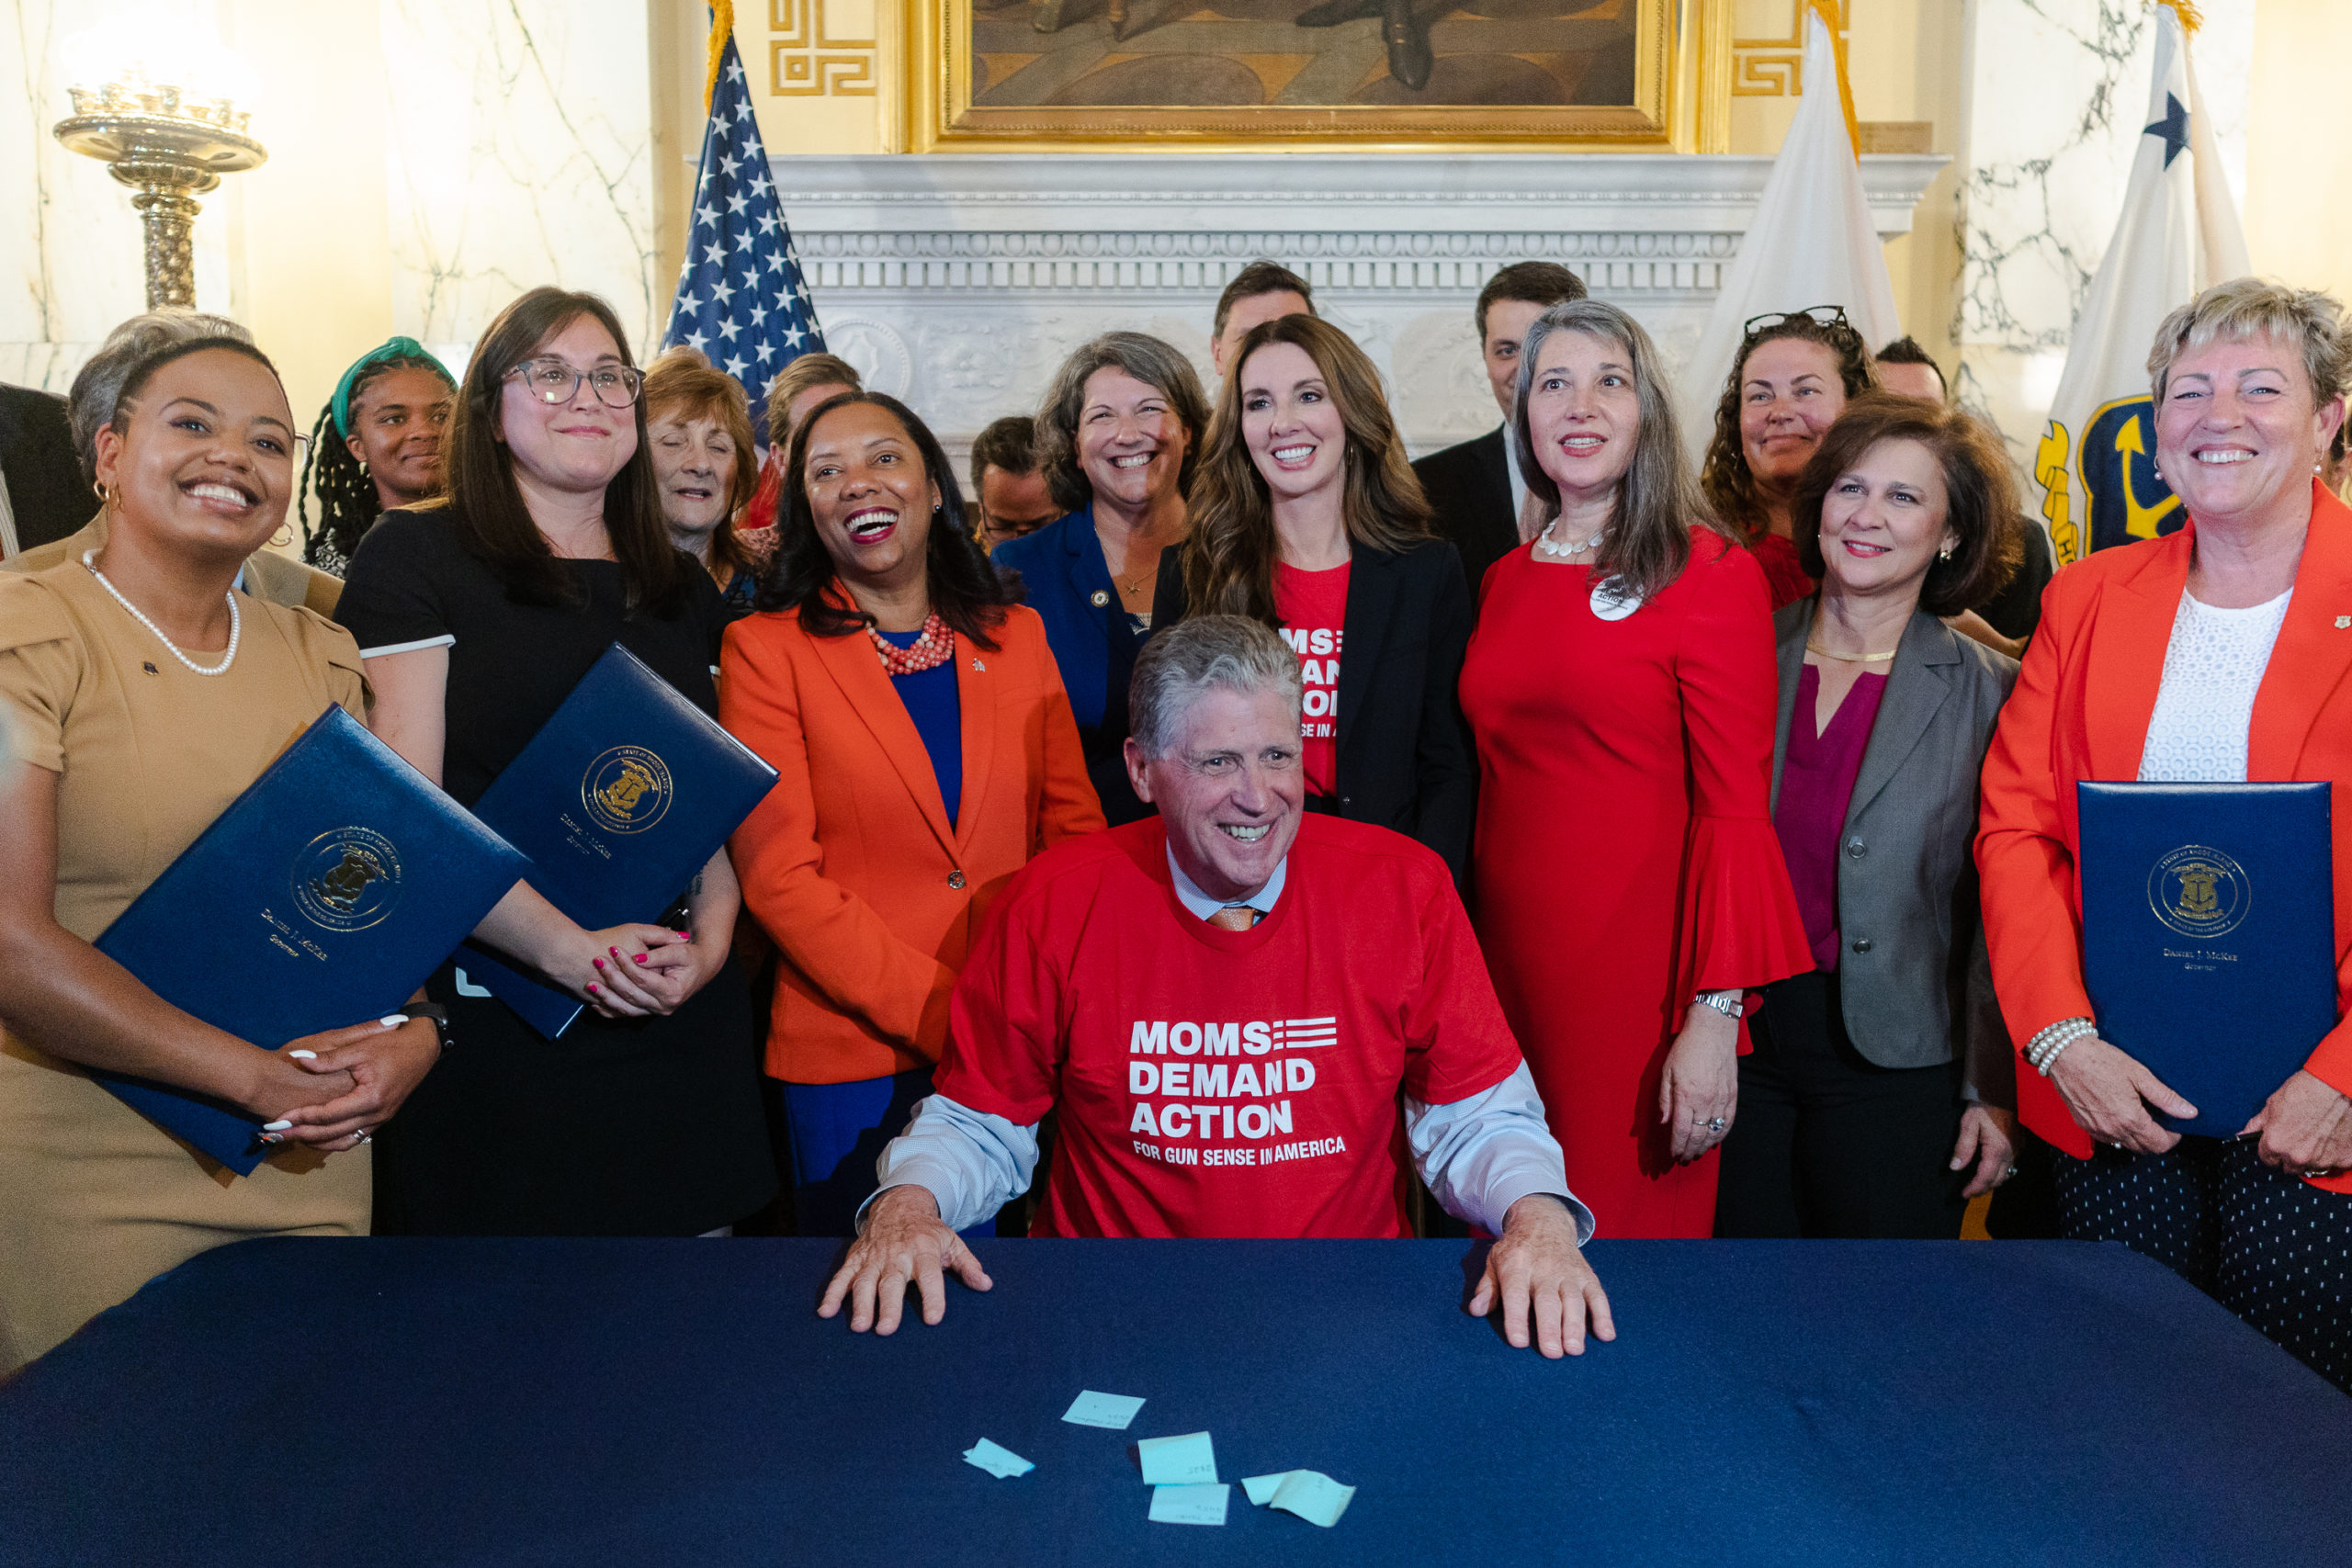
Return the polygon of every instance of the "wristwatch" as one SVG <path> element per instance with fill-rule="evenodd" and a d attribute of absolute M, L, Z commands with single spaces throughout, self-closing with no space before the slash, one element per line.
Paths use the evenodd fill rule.
<path fill-rule="evenodd" d="M 447 1007 L 436 1004 L 426 1002 L 408 1004 L 398 1010 L 411 1020 L 423 1019 L 429 1021 L 434 1026 L 439 1049 L 446 1054 L 452 1043 Z"/>
<path fill-rule="evenodd" d="M 1744 1010 L 1743 994 L 1736 990 L 1717 990 L 1696 993 L 1693 999 L 1695 1004 L 1708 1007 L 1735 1021 L 1742 1017 Z"/>

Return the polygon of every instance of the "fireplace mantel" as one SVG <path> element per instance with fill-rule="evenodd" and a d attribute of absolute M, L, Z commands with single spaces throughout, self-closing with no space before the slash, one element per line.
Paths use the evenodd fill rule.
<path fill-rule="evenodd" d="M 1693 343 L 1771 165 L 1770 158 L 1683 155 L 1400 154 L 984 155 L 775 157 L 771 164 L 830 343 L 884 389 L 907 398 L 959 453 L 990 419 L 1032 412 L 1060 359 L 1096 333 L 1125 327 L 1161 335 L 1191 355 L 1214 396 L 1207 342 L 1215 298 L 1236 269 L 1260 255 L 1281 261 L 1310 280 L 1320 310 L 1356 336 L 1387 376 L 1398 420 L 1417 454 L 1490 429 L 1497 417 L 1473 339 L 1471 310 L 1477 289 L 1498 266 L 1524 258 L 1559 261 L 1645 322 L 1674 361 Z M 1917 203 L 1947 159 L 1941 155 L 1873 155 L 1862 159 L 1864 181 L 1882 238 L 1908 231 Z"/>

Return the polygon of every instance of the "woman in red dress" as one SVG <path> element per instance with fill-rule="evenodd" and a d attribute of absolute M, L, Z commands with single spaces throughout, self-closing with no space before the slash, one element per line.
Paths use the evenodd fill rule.
<path fill-rule="evenodd" d="M 1552 513 L 1546 531 L 1491 569 L 1462 680 L 1462 701 L 1476 739 L 1482 782 L 1474 858 L 1477 926 L 1496 985 L 1567 1156 L 1570 1183 L 1617 1237 L 1707 1236 L 1713 1226 L 1718 1145 L 1735 1116 L 1743 994 L 1813 964 L 1768 807 L 1778 688 L 1765 577 L 1751 554 L 1724 535 L 1683 468 L 1671 403 L 1646 333 L 1617 308 L 1584 299 L 1547 310 L 1524 344 L 1513 434 L 1531 489 Z"/>

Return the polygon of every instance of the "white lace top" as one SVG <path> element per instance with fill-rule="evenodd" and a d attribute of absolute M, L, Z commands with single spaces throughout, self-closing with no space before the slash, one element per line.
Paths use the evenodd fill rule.
<path fill-rule="evenodd" d="M 2219 608 L 2202 604 L 2184 590 L 2167 648 L 2158 696 L 2151 720 L 2138 775 L 2141 782 L 2244 782 L 2247 776 L 2248 733 L 2256 696 L 2292 595 L 2291 590 L 2263 604 L 2243 608 Z"/>

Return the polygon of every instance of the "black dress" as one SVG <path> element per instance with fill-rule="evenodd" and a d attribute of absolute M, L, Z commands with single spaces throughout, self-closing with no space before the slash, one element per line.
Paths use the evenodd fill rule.
<path fill-rule="evenodd" d="M 695 1235 L 727 1225 L 762 1207 L 775 1193 L 747 987 L 722 973 L 671 1017 L 615 1021 L 586 1010 L 558 1042 L 548 1042 L 481 988 L 460 981 L 464 949 L 427 984 L 429 996 L 450 1010 L 451 1047 L 375 1141 L 375 1230 L 381 1235 Z M 443 786 L 469 807 L 616 639 L 706 711 L 716 713 L 713 667 L 726 615 L 717 585 L 690 561 L 685 605 L 669 619 L 626 611 L 622 569 L 610 561 L 567 561 L 581 600 L 569 607 L 517 603 L 488 567 L 464 551 L 445 511 L 388 513 L 363 538 L 336 614 L 369 656 L 438 645 L 449 647 Z"/>

